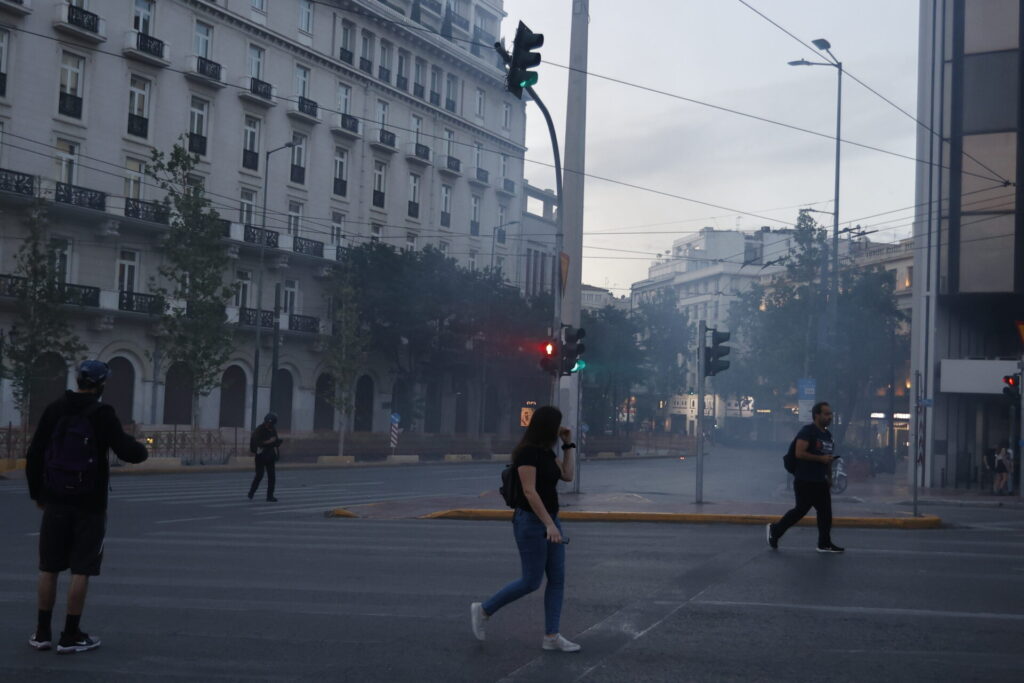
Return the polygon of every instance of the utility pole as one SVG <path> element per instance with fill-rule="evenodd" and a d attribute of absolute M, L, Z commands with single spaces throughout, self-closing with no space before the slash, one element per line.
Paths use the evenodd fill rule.
<path fill-rule="evenodd" d="M 706 321 L 702 319 L 698 322 L 697 351 L 697 383 L 698 387 L 697 396 L 696 443 L 696 480 L 695 501 L 698 505 L 702 503 L 703 483 L 704 441 L 704 415 L 706 360 L 705 348 L 707 333 Z"/>

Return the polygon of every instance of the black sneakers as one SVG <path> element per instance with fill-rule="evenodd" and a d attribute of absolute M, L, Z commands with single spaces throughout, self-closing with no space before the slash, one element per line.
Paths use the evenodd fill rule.
<path fill-rule="evenodd" d="M 68 654 L 88 651 L 96 648 L 100 646 L 101 642 L 98 637 L 92 637 L 82 631 L 76 634 L 70 634 L 62 633 L 57 649 L 58 654 Z"/>
<path fill-rule="evenodd" d="M 267 500 L 267 502 L 278 502 L 278 499 L 275 497 L 268 497 Z"/>
<path fill-rule="evenodd" d="M 37 631 L 32 636 L 28 642 L 32 648 L 42 651 L 49 650 L 52 648 L 52 636 L 49 634 L 45 634 L 42 638 Z"/>
<path fill-rule="evenodd" d="M 770 523 L 766 525 L 766 537 L 768 545 L 773 549 L 778 549 L 778 539 L 773 532 L 774 524 Z"/>
<path fill-rule="evenodd" d="M 833 542 L 825 545 L 819 545 L 816 550 L 820 553 L 843 553 L 845 549 L 841 547 L 837 546 Z"/>

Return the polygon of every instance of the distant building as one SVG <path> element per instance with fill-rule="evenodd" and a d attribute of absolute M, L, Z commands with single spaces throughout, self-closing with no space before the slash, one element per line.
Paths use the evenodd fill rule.
<path fill-rule="evenodd" d="M 583 284 L 581 295 L 581 306 L 583 310 L 596 311 L 609 306 L 615 307 L 626 312 L 630 310 L 630 298 L 625 296 L 617 297 L 608 289 L 597 287 L 591 285 Z"/>

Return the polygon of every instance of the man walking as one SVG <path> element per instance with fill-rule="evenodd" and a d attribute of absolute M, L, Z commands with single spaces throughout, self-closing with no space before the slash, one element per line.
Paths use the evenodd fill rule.
<path fill-rule="evenodd" d="M 82 652 L 98 647 L 101 639 L 83 632 L 80 624 L 90 576 L 99 575 L 103 554 L 109 481 L 108 449 L 112 449 L 119 459 L 132 463 L 143 462 L 147 457 L 146 447 L 125 433 L 112 406 L 98 401 L 111 371 L 105 362 L 87 360 L 80 364 L 77 374 L 77 391 L 67 391 L 65 395 L 45 408 L 27 453 L 26 474 L 31 498 L 43 512 L 39 541 L 38 617 L 36 630 L 28 643 L 37 650 L 52 649 L 51 621 L 60 571 L 70 568 L 71 576 L 65 625 L 57 646 L 58 654 Z"/>
<path fill-rule="evenodd" d="M 255 475 L 248 494 L 249 500 L 253 498 L 262 480 L 265 470 L 268 478 L 267 502 L 278 502 L 274 495 L 276 479 L 275 464 L 278 458 L 278 448 L 282 442 L 276 431 L 277 414 L 271 412 L 266 415 L 262 424 L 258 426 L 251 437 L 250 450 L 255 456 Z"/>
<path fill-rule="evenodd" d="M 833 438 L 828 428 L 832 422 L 833 414 L 830 405 L 825 402 L 819 402 L 812 407 L 812 423 L 804 426 L 797 435 L 791 448 L 794 452 L 796 460 L 794 488 L 796 505 L 776 523 L 767 525 L 767 542 L 771 548 L 777 549 L 779 540 L 787 530 L 805 516 L 812 506 L 816 511 L 818 534 L 817 551 L 824 553 L 841 553 L 845 549 L 832 543 L 830 535 L 832 516 L 830 485 L 831 464 L 838 456 L 833 455 Z"/>

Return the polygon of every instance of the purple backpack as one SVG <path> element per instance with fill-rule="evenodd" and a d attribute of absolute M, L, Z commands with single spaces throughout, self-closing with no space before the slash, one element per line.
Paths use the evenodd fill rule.
<path fill-rule="evenodd" d="M 64 496 L 88 495 L 95 492 L 99 478 L 100 458 L 96 443 L 91 417 L 99 408 L 101 404 L 97 402 L 80 413 L 64 414 L 57 422 L 44 455 L 44 480 L 46 487 L 51 493 Z"/>

